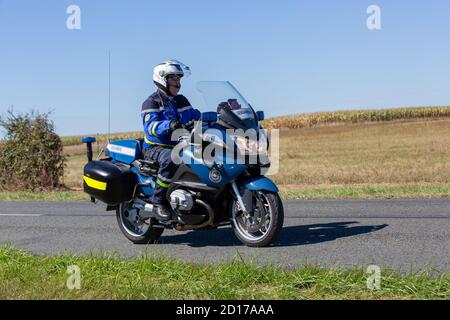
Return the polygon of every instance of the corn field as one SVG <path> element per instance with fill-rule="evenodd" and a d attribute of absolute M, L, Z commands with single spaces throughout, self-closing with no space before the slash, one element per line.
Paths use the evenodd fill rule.
<path fill-rule="evenodd" d="M 322 112 L 276 117 L 268 119 L 263 122 L 263 126 L 267 128 L 288 128 L 292 129 L 301 128 L 309 128 L 322 125 L 344 123 L 353 123 L 376 122 L 400 120 L 425 119 L 434 119 L 446 117 L 450 117 L 450 107 L 419 107 L 415 108 L 403 108 L 389 109 L 367 110 L 336 111 L 332 112 Z"/>
<path fill-rule="evenodd" d="M 119 133 L 111 134 L 110 137 L 111 140 L 122 140 L 142 138 L 144 137 L 144 135 L 143 131 L 141 132 L 135 132 Z M 67 136 L 61 138 L 64 146 L 69 146 L 78 145 L 82 143 L 81 140 L 84 136 Z M 108 135 L 104 134 L 95 134 L 97 135 L 89 135 L 91 136 L 96 137 L 96 138 L 100 145 L 105 145 L 108 139 Z"/>

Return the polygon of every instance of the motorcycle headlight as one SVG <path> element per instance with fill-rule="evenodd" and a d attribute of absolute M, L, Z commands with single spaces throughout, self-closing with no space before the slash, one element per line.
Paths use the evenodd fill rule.
<path fill-rule="evenodd" d="M 258 152 L 260 153 L 264 153 L 264 154 L 268 153 L 269 143 L 269 139 L 266 130 L 260 130 L 260 135 L 258 143 Z"/>

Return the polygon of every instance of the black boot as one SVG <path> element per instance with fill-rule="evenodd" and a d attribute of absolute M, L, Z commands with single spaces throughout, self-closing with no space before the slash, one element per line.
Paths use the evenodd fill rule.
<path fill-rule="evenodd" d="M 172 212 L 171 208 L 167 205 L 155 204 L 155 209 L 154 209 L 157 216 L 161 221 L 170 221 L 172 218 Z"/>

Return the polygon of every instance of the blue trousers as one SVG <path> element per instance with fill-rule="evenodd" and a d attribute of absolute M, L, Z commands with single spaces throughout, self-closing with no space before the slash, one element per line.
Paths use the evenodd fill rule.
<path fill-rule="evenodd" d="M 166 198 L 167 190 L 178 167 L 177 165 L 172 162 L 171 155 L 172 149 L 160 146 L 152 146 L 152 147 L 144 149 L 144 159 L 149 160 L 158 161 L 160 166 L 157 179 L 156 185 L 152 199 L 153 204 L 168 204 L 168 199 Z"/>

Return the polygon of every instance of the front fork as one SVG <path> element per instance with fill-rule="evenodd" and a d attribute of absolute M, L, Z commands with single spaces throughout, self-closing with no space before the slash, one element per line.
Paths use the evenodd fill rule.
<path fill-rule="evenodd" d="M 249 215 L 248 211 L 244 203 L 244 201 L 241 195 L 238 187 L 236 181 L 233 181 L 231 185 L 232 187 L 233 192 L 236 198 L 243 213 L 247 216 Z"/>
<path fill-rule="evenodd" d="M 264 190 L 270 192 L 277 193 L 280 191 L 275 184 L 271 180 L 266 177 L 260 176 L 262 177 L 256 177 L 249 180 L 243 183 L 242 186 L 245 190 L 254 191 Z M 253 210 L 252 204 L 253 200 L 246 202 L 247 198 L 244 199 L 239 192 L 239 188 L 235 180 L 231 184 L 233 192 L 235 196 L 242 211 L 246 218 L 249 218 Z M 235 218 L 233 215 L 232 219 L 234 220 Z"/>
<path fill-rule="evenodd" d="M 231 185 L 233 193 L 237 200 L 239 207 L 240 211 L 238 214 L 238 210 L 232 210 L 232 219 L 233 223 L 236 223 L 236 218 L 241 215 L 243 215 L 247 220 L 251 219 L 251 215 L 253 211 L 252 205 L 253 201 L 251 193 L 250 195 L 250 199 L 246 198 L 245 199 L 241 196 L 238 185 L 237 185 L 236 181 L 233 181 Z"/>

